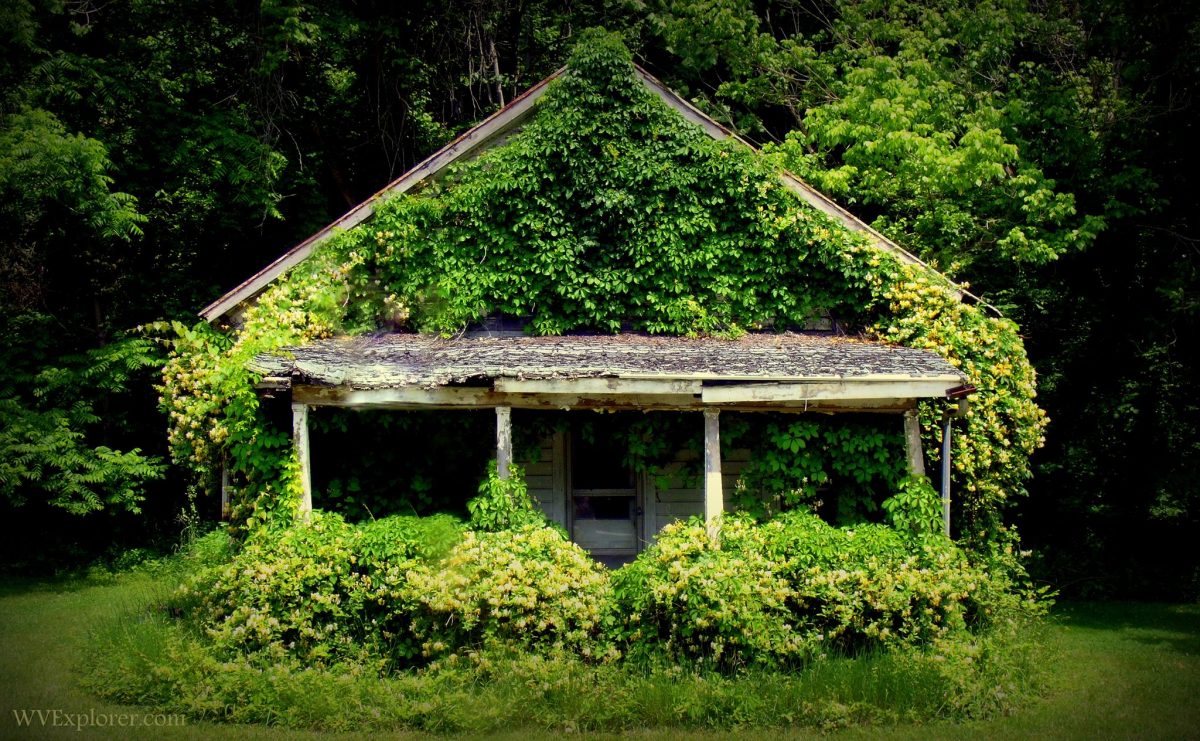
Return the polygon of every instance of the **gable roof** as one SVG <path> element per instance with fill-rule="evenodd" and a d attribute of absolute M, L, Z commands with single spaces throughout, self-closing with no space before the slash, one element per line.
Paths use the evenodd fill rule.
<path fill-rule="evenodd" d="M 372 217 L 377 202 L 386 196 L 403 193 L 438 175 L 457 160 L 469 158 L 503 140 L 521 126 L 535 112 L 535 103 L 567 68 L 563 66 L 504 107 L 427 158 L 333 222 L 294 247 L 202 310 L 200 316 L 211 323 L 236 312 L 238 307 L 257 297 L 277 278 L 306 259 L 316 247 L 338 231 L 352 228 Z M 883 235 L 790 172 L 780 171 L 780 178 L 783 185 L 805 202 L 848 229 L 865 234 L 875 247 L 895 255 L 901 262 L 922 266 L 931 273 L 941 276 L 960 297 L 977 298 Z M 633 64 L 637 78 L 667 105 L 716 140 L 732 139 L 751 149 L 755 147 L 692 105 L 639 66 Z"/>

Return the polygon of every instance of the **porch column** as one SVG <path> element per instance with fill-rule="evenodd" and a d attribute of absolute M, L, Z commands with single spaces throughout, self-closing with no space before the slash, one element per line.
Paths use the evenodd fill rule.
<path fill-rule="evenodd" d="M 221 473 L 220 508 L 220 519 L 227 522 L 231 516 L 231 490 L 232 488 L 228 462 L 223 457 Z"/>
<path fill-rule="evenodd" d="M 511 425 L 511 407 L 505 406 L 496 406 L 497 438 L 497 471 L 500 479 L 505 480 L 509 479 L 512 456 Z"/>
<path fill-rule="evenodd" d="M 920 425 L 916 410 L 904 411 L 904 426 L 909 472 L 915 476 L 922 476 L 926 475 L 920 435 Z"/>
<path fill-rule="evenodd" d="M 951 445 L 951 437 L 952 431 L 951 422 L 952 418 L 951 414 L 946 413 L 943 418 L 943 434 L 941 470 L 941 489 L 943 524 L 943 532 L 946 537 L 950 537 L 950 505 Z"/>
<path fill-rule="evenodd" d="M 705 436 L 704 441 L 704 461 L 705 471 L 704 494 L 704 514 L 710 538 L 715 541 L 717 536 L 717 526 L 714 520 L 723 510 L 723 496 L 720 452 L 719 409 L 706 409 L 703 411 Z"/>
<path fill-rule="evenodd" d="M 299 474 L 302 494 L 299 506 L 299 511 L 302 516 L 307 516 L 312 510 L 311 464 L 308 419 L 309 406 L 301 403 L 292 403 L 293 425 L 293 445 L 299 464 Z"/>

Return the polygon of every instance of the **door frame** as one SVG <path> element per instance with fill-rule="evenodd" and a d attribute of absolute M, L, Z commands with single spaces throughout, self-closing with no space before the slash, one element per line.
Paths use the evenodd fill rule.
<path fill-rule="evenodd" d="M 634 546 L 632 550 L 624 548 L 600 548 L 586 549 L 594 556 L 636 556 L 647 546 L 649 540 L 646 536 L 646 511 L 647 477 L 645 473 L 634 470 L 633 504 L 635 514 L 632 522 L 634 538 Z M 577 542 L 575 536 L 575 514 L 574 459 L 576 430 L 572 426 L 564 433 L 563 450 L 565 477 L 565 513 L 566 529 L 572 542 Z M 581 492 L 630 491 L 626 489 L 588 489 Z"/>

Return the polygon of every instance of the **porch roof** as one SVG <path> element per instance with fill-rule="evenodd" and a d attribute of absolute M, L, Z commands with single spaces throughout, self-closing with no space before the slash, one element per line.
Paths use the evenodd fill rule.
<path fill-rule="evenodd" d="M 293 384 L 358 389 L 433 388 L 455 385 L 487 385 L 517 382 L 593 379 L 712 382 L 921 382 L 924 396 L 945 395 L 928 393 L 930 388 L 947 390 L 964 382 L 963 374 L 943 358 L 930 351 L 823 333 L 748 334 L 736 339 L 670 337 L 635 334 L 547 336 L 466 336 L 449 340 L 427 335 L 398 333 L 379 336 L 331 338 L 287 350 L 285 355 L 259 355 L 250 368 L 267 376 L 291 378 Z"/>

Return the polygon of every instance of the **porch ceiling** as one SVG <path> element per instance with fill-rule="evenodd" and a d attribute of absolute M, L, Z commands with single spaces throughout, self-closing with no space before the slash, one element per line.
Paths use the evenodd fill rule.
<path fill-rule="evenodd" d="M 251 364 L 252 369 L 269 377 L 290 378 L 293 386 L 337 387 L 345 390 L 434 389 L 450 386 L 482 386 L 509 393 L 594 393 L 606 391 L 645 394 L 695 395 L 710 403 L 766 400 L 796 384 L 821 384 L 878 389 L 862 398 L 911 398 L 943 396 L 947 390 L 964 382 L 963 374 L 934 352 L 821 333 L 786 333 L 778 334 L 748 334 L 734 340 L 656 336 L 634 334 L 543 337 L 519 336 L 470 336 L 452 339 L 412 334 L 327 339 L 287 350 L 285 355 L 259 355 Z"/>

